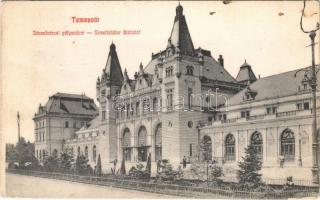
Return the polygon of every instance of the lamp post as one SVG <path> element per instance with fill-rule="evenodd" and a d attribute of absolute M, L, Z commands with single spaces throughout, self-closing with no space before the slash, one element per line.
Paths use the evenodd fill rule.
<path fill-rule="evenodd" d="M 303 27 L 303 20 L 304 12 L 306 5 L 306 0 L 303 0 L 303 8 L 300 19 L 300 27 L 303 33 L 309 34 L 311 41 L 312 64 L 311 68 L 304 69 L 297 71 L 295 75 L 300 71 L 304 71 L 305 73 L 305 77 L 304 79 L 308 82 L 310 87 L 311 87 L 312 99 L 312 150 L 313 164 L 312 168 L 313 182 L 318 184 L 320 187 L 320 176 L 319 159 L 320 151 L 319 153 L 320 147 L 320 139 L 317 132 L 317 119 L 316 108 L 317 110 L 316 101 L 316 97 L 317 79 L 316 75 L 319 70 L 316 70 L 315 59 L 315 52 L 314 52 L 316 32 L 320 29 L 320 25 L 318 21 L 315 29 L 314 29 L 310 31 L 306 31 Z M 320 194 L 320 189 L 319 192 Z"/>
<path fill-rule="evenodd" d="M 309 34 L 311 41 L 312 59 L 312 63 L 311 68 L 306 68 L 298 70 L 295 74 L 295 75 L 301 71 L 305 72 L 304 79 L 303 81 L 307 81 L 311 89 L 312 97 L 312 147 L 313 163 L 312 168 L 313 182 L 318 184 L 320 183 L 319 178 L 320 178 L 319 171 L 319 158 L 318 158 L 320 154 L 319 150 L 320 138 L 318 138 L 317 129 L 317 108 L 316 104 L 317 98 L 316 100 L 317 81 L 317 77 L 316 77 L 318 70 L 316 70 L 315 59 L 314 51 L 315 43 L 315 38 L 316 34 L 315 31 L 311 31 Z"/>

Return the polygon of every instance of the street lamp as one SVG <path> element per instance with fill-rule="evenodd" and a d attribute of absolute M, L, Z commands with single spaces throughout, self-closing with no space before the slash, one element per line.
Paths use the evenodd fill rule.
<path fill-rule="evenodd" d="M 320 138 L 318 137 L 317 130 L 317 119 L 316 108 L 317 110 L 316 103 L 316 97 L 317 79 L 316 75 L 319 70 L 316 70 L 314 50 L 315 44 L 316 30 L 317 32 L 320 28 L 319 23 L 317 23 L 317 28 L 313 30 L 309 31 L 305 31 L 303 27 L 302 21 L 306 4 L 306 0 L 304 0 L 303 3 L 303 8 L 300 20 L 300 27 L 303 32 L 307 34 L 309 34 L 309 36 L 311 40 L 312 60 L 312 64 L 311 68 L 307 68 L 303 69 L 300 70 L 295 73 L 295 77 L 298 72 L 303 71 L 305 72 L 304 80 L 306 80 L 311 88 L 312 96 L 312 119 L 313 117 L 312 126 L 312 143 L 313 163 L 312 170 L 313 178 L 313 182 L 316 183 L 320 184 L 319 178 L 320 178 L 319 160 L 318 157 L 320 154 L 319 149 L 320 151 Z"/>

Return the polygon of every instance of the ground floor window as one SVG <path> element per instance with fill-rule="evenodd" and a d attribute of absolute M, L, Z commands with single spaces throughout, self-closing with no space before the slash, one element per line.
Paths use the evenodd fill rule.
<path fill-rule="evenodd" d="M 225 142 L 225 160 L 228 161 L 235 161 L 235 139 L 233 135 L 232 134 L 228 134 L 226 137 Z"/>
<path fill-rule="evenodd" d="M 123 148 L 123 157 L 125 160 L 126 161 L 131 161 L 131 148 Z"/>
<path fill-rule="evenodd" d="M 141 146 L 143 147 L 138 147 L 138 161 L 142 162 L 147 161 L 147 147 L 145 146 Z"/>
<path fill-rule="evenodd" d="M 295 155 L 295 140 L 294 133 L 289 129 L 285 129 L 287 130 L 284 130 L 281 136 L 281 154 L 283 157 L 284 161 L 294 161 Z"/>

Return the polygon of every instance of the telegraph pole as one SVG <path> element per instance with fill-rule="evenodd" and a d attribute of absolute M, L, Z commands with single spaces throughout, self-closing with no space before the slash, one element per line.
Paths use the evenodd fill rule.
<path fill-rule="evenodd" d="M 21 151 L 20 136 L 20 115 L 18 111 L 17 114 L 17 118 L 18 132 L 18 158 L 19 166 L 20 168 L 21 160 Z"/>

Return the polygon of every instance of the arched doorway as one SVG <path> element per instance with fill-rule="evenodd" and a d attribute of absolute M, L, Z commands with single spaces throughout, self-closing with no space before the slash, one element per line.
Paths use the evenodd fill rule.
<path fill-rule="evenodd" d="M 123 153 L 123 157 L 125 160 L 126 161 L 131 161 L 131 144 L 130 142 L 131 138 L 131 134 L 129 129 L 127 128 L 126 128 L 123 133 L 122 149 Z"/>
<path fill-rule="evenodd" d="M 210 136 L 205 135 L 202 140 L 201 143 L 201 149 L 203 158 L 205 161 L 212 160 L 212 141 Z"/>
<path fill-rule="evenodd" d="M 155 160 L 162 160 L 162 127 L 161 123 L 157 125 L 155 132 Z"/>
<path fill-rule="evenodd" d="M 146 141 L 147 131 L 145 127 L 143 126 L 141 127 L 140 128 L 138 132 L 138 161 L 139 161 L 143 162 L 147 160 L 147 148 Z"/>

